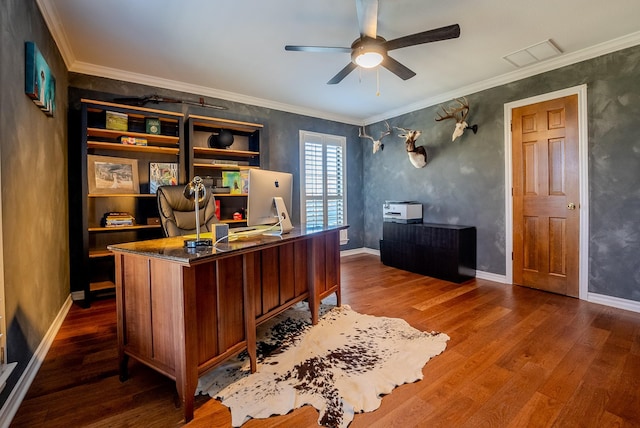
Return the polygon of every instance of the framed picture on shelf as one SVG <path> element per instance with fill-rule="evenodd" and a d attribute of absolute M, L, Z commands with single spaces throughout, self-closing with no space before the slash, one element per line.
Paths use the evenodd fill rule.
<path fill-rule="evenodd" d="M 245 169 L 240 171 L 241 192 L 241 193 L 246 194 L 248 194 L 249 179 L 248 175 L 249 171 Z"/>
<path fill-rule="evenodd" d="M 239 171 L 223 171 L 222 173 L 223 187 L 229 187 L 230 191 L 228 192 L 231 194 L 242 194 L 242 186 L 241 179 Z"/>
<path fill-rule="evenodd" d="M 170 163 L 150 162 L 149 167 L 150 193 L 155 194 L 157 193 L 158 187 L 166 185 L 178 185 L 178 163 Z"/>
<path fill-rule="evenodd" d="M 120 158 L 116 157 L 92 155 L 88 155 L 87 175 L 88 177 L 88 186 L 90 194 L 140 194 L 139 186 L 138 165 L 137 159 Z"/>

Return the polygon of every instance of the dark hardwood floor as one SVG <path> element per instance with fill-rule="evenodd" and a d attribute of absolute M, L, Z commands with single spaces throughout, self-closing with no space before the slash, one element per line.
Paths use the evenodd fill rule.
<path fill-rule="evenodd" d="M 417 329 L 446 332 L 451 338 L 444 353 L 427 363 L 422 381 L 398 387 L 384 399 L 378 411 L 355 416 L 351 428 L 372 427 L 640 427 L 640 314 L 611 308 L 539 291 L 478 280 L 455 284 L 413 274 L 382 265 L 377 256 L 353 255 L 342 259 L 343 302 L 361 313 L 404 318 Z M 116 339 L 115 300 L 95 301 L 90 309 L 72 307 L 13 422 L 14 427 L 183 427 L 182 410 L 176 407 L 177 393 L 173 382 L 138 363 L 130 362 L 130 379 L 122 384 L 118 379 Z M 195 419 L 187 427 L 230 427 L 230 412 L 215 400 L 201 396 L 196 399 Z M 308 406 L 284 416 L 249 421 L 244 427 L 316 427 L 317 412 Z"/>

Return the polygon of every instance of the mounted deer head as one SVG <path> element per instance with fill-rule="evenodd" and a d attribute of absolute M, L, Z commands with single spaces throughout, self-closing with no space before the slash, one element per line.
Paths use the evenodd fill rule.
<path fill-rule="evenodd" d="M 459 105 L 459 107 L 454 107 L 447 109 L 445 107 L 441 106 L 444 113 L 444 116 L 439 113 L 437 118 L 434 120 L 439 121 L 447 119 L 454 119 L 456 122 L 455 129 L 452 135 L 452 141 L 453 141 L 464 133 L 464 130 L 468 128 L 472 130 L 474 134 L 477 133 L 478 126 L 476 125 L 469 127 L 466 121 L 469 111 L 469 104 L 465 96 L 464 98 L 455 100 Z"/>
<path fill-rule="evenodd" d="M 359 137 L 363 138 L 367 138 L 371 140 L 373 144 L 373 151 L 374 155 L 378 150 L 383 150 L 385 145 L 381 143 L 383 138 L 391 134 L 391 130 L 389 124 L 385 120 L 386 130 L 382 132 L 380 137 L 376 140 L 365 132 L 365 127 L 360 128 L 359 133 Z"/>
<path fill-rule="evenodd" d="M 413 166 L 417 168 L 423 168 L 427 163 L 427 155 L 426 150 L 424 146 L 420 146 L 416 147 L 415 143 L 417 139 L 421 134 L 421 131 L 417 130 L 411 130 L 398 127 L 394 127 L 402 132 L 397 136 L 405 138 L 405 142 L 406 150 L 408 154 L 410 160 Z"/>

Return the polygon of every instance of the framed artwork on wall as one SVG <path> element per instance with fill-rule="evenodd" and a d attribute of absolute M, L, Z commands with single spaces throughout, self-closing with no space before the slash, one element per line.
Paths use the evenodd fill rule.
<path fill-rule="evenodd" d="M 138 165 L 137 159 L 120 158 L 116 157 L 92 155 L 88 155 L 87 175 L 88 179 L 89 194 L 140 194 L 139 186 Z"/>
<path fill-rule="evenodd" d="M 149 166 L 150 194 L 156 194 L 159 186 L 170 185 L 178 185 L 178 163 L 168 163 L 150 162 Z"/>
<path fill-rule="evenodd" d="M 53 116 L 55 112 L 55 79 L 47 63 L 34 42 L 28 42 L 25 42 L 25 92 L 42 111 L 49 116 Z"/>

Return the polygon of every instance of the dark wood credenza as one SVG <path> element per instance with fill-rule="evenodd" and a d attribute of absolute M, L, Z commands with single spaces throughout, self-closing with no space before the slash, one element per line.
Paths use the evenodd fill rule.
<path fill-rule="evenodd" d="M 120 375 L 122 381 L 128 377 L 128 358 L 133 358 L 174 379 L 187 422 L 193 418 L 194 398 L 198 377 L 243 350 L 248 351 L 252 371 L 256 371 L 256 326 L 298 302 L 308 299 L 313 325 L 318 321 L 320 301 L 335 292 L 340 306 L 340 274 L 339 231 L 347 226 L 311 228 L 298 226 L 284 237 L 261 236 L 235 241 L 227 245 L 219 244 L 218 248 L 202 247 L 192 251 L 184 248 L 184 236 L 108 246 L 115 253 L 117 320 Z"/>
<path fill-rule="evenodd" d="M 383 264 L 416 273 L 450 281 L 460 283 L 475 277 L 476 263 L 476 227 L 465 226 L 422 223 L 414 224 L 405 224 L 390 222 L 383 222 L 383 238 L 380 242 L 380 250 L 381 260 Z"/>

